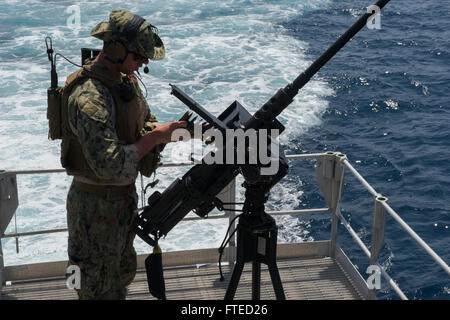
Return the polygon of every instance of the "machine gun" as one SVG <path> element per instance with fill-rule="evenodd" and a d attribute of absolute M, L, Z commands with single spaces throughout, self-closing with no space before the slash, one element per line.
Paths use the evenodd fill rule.
<path fill-rule="evenodd" d="M 245 201 L 237 229 L 237 260 L 225 298 L 232 300 L 245 262 L 253 261 L 253 299 L 259 299 L 260 262 L 267 263 L 277 299 L 285 299 L 276 263 L 276 251 L 277 227 L 273 219 L 264 210 L 264 205 L 267 200 L 270 189 L 275 185 L 287 174 L 288 165 L 282 151 L 273 161 L 278 161 L 278 169 L 273 175 L 262 175 L 263 164 L 259 161 L 255 164 L 206 164 L 205 161 L 192 167 L 182 178 L 178 178 L 162 193 L 156 191 L 148 199 L 148 203 L 138 218 L 137 235 L 153 247 L 159 238 L 165 235 L 191 211 L 195 212 L 199 217 L 204 217 L 216 207 L 220 210 L 224 210 L 224 203 L 216 197 L 238 174 L 242 174 L 245 180 Z M 227 130 L 241 129 L 245 132 L 252 129 L 257 131 L 275 129 L 283 131 L 284 127 L 276 118 L 293 100 L 303 86 L 355 35 L 365 26 L 372 14 L 368 12 L 355 23 L 308 68 L 291 83 L 281 89 L 272 97 L 252 116 L 236 100 L 217 118 L 211 115 L 208 111 L 178 88 L 172 85 L 172 94 L 216 129 L 223 133 Z M 223 144 L 223 155 L 230 146 L 235 143 L 233 138 Z M 380 0 L 375 4 L 380 10 L 391 0 Z M 247 160 L 251 151 L 247 149 Z M 236 145 L 230 148 L 236 150 Z"/>

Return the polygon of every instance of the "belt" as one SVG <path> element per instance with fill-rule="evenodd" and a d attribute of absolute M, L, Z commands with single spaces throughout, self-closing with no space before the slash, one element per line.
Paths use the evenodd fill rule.
<path fill-rule="evenodd" d="M 133 184 L 121 186 L 109 185 L 97 185 L 89 184 L 77 181 L 74 181 L 74 185 L 79 189 L 82 191 L 95 194 L 97 195 L 106 196 L 117 196 L 126 195 L 136 186 Z"/>

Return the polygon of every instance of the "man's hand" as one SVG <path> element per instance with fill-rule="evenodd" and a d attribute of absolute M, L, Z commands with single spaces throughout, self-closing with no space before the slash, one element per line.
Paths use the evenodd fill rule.
<path fill-rule="evenodd" d="M 181 128 L 187 128 L 187 121 L 174 121 L 156 126 L 157 127 L 137 141 L 135 144 L 139 152 L 139 160 L 143 158 L 149 151 L 153 149 L 156 145 L 169 143 L 172 142 L 172 134 L 176 129 Z"/>
<path fill-rule="evenodd" d="M 159 143 L 156 144 L 164 143 L 168 143 L 177 141 L 179 140 L 172 140 L 172 132 L 179 128 L 186 128 L 187 126 L 187 122 L 185 121 L 174 121 L 172 122 L 167 123 L 160 125 L 159 125 L 151 132 L 156 132 L 158 139 Z"/>

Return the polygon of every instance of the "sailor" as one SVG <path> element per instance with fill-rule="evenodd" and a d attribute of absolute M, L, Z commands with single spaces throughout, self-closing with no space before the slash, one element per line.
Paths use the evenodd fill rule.
<path fill-rule="evenodd" d="M 139 171 L 149 177 L 157 167 L 161 150 L 165 144 L 171 142 L 171 134 L 175 129 L 187 126 L 185 121 L 175 121 L 159 125 L 144 98 L 134 75 L 136 71 L 150 60 L 159 60 L 165 57 L 165 48 L 154 27 L 141 17 L 125 10 L 115 10 L 110 13 L 109 21 L 100 23 L 91 31 L 91 35 L 103 41 L 103 49 L 96 58 L 68 77 L 62 95 L 62 121 L 63 133 L 61 153 L 61 161 L 68 174 L 74 176 L 67 198 L 68 250 L 69 264 L 80 267 L 81 284 L 77 292 L 80 299 L 125 299 L 127 287 L 135 277 L 137 262 L 133 245 L 137 204 L 135 181 Z"/>

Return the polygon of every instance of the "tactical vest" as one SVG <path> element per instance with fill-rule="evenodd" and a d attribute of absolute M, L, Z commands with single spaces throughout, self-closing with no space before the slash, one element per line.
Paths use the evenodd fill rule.
<path fill-rule="evenodd" d="M 105 68 L 97 63 L 94 63 L 85 65 L 67 78 L 65 85 L 61 90 L 61 128 L 62 132 L 61 155 L 61 164 L 66 170 L 67 174 L 75 176 L 83 176 L 97 183 L 105 184 L 112 183 L 121 183 L 119 177 L 111 181 L 99 179 L 89 165 L 83 154 L 80 144 L 77 137 L 70 128 L 68 114 L 68 98 L 74 86 L 87 78 L 97 79 L 110 89 L 114 99 L 116 120 L 115 127 L 118 139 L 126 145 L 135 143 L 145 132 L 145 130 L 150 131 L 144 121 L 148 113 L 148 107 L 139 99 L 143 99 L 137 85 L 134 85 L 128 77 L 124 80 L 111 77 L 111 73 Z M 159 160 L 159 149 L 150 152 L 141 161 L 139 170 L 148 177 L 156 168 Z M 128 88 L 134 88 L 131 95 L 128 89 L 128 94 L 119 94 L 119 89 Z M 142 168 L 145 168 L 144 173 Z"/>

